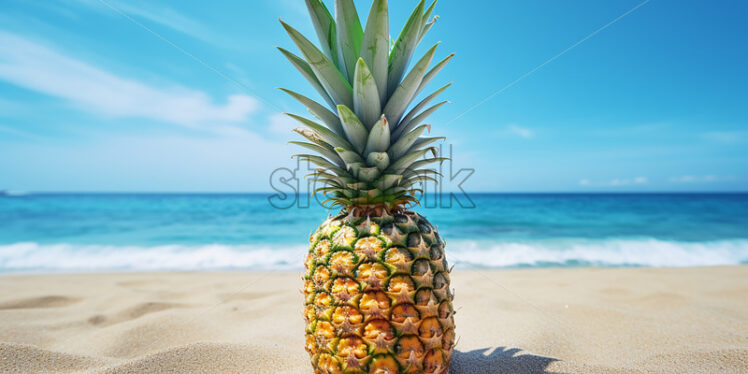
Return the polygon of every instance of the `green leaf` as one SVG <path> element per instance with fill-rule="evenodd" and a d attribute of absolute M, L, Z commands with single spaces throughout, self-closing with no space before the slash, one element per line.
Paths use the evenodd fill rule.
<path fill-rule="evenodd" d="M 446 138 L 442 136 L 443 137 L 430 137 L 420 138 L 412 145 L 411 150 L 421 149 L 424 147 L 437 141 L 446 139 Z"/>
<path fill-rule="evenodd" d="M 423 156 L 428 150 L 418 150 L 406 154 L 388 167 L 388 171 L 393 171 L 397 173 L 405 170 L 419 158 Z"/>
<path fill-rule="evenodd" d="M 378 178 L 380 176 L 381 172 L 377 167 L 364 167 L 359 170 L 358 177 L 361 180 L 365 182 L 371 182 Z"/>
<path fill-rule="evenodd" d="M 412 109 L 409 112 L 401 121 L 401 125 L 405 126 L 429 103 L 440 94 L 445 90 L 453 84 L 449 83 L 436 91 L 424 99 L 420 102 Z"/>
<path fill-rule="evenodd" d="M 410 167 L 411 170 L 415 170 L 419 169 L 424 166 L 435 162 L 442 162 L 448 160 L 449 160 L 449 158 L 439 157 L 432 157 L 434 158 L 430 158 L 422 160 L 417 161 L 411 164 Z M 426 151 L 428 150 L 423 150 Z"/>
<path fill-rule="evenodd" d="M 367 166 L 362 162 L 358 162 L 356 163 L 351 163 L 347 165 L 347 169 L 350 174 L 356 178 L 358 174 L 361 169 L 362 168 Z"/>
<path fill-rule="evenodd" d="M 368 134 L 366 127 L 362 124 L 358 117 L 345 105 L 338 105 L 338 111 L 344 130 L 349 141 L 356 148 L 354 148 L 357 152 L 362 153 L 366 145 Z"/>
<path fill-rule="evenodd" d="M 425 148 L 429 151 L 431 151 L 433 157 L 437 157 L 439 155 L 440 149 L 434 146 L 430 146 L 432 147 Z M 414 145 L 411 149 L 412 150 L 418 149 L 421 148 Z"/>
<path fill-rule="evenodd" d="M 314 72 L 307 62 L 294 54 L 280 47 L 277 47 L 280 51 L 294 66 L 323 98 L 331 107 L 335 107 L 335 102 L 330 97 L 325 89 L 318 80 Z"/>
<path fill-rule="evenodd" d="M 389 121 L 391 128 L 397 127 L 403 115 L 405 110 L 410 103 L 423 78 L 436 50 L 438 43 L 426 52 L 426 53 L 416 64 L 410 72 L 400 84 L 391 96 L 384 109 L 384 113 Z"/>
<path fill-rule="evenodd" d="M 434 9 L 437 2 L 437 0 L 434 0 L 426 9 L 424 12 L 423 16 L 423 20 L 426 21 L 427 21 L 433 12 Z"/>
<path fill-rule="evenodd" d="M 381 104 L 378 93 L 376 83 L 371 73 L 363 59 L 359 57 L 356 67 L 353 89 L 353 96 L 354 110 L 356 114 L 361 120 L 367 129 L 371 129 L 381 114 Z"/>
<path fill-rule="evenodd" d="M 306 0 L 306 4 L 323 50 L 326 55 L 336 66 L 339 65 L 337 59 L 337 44 L 336 27 L 335 22 L 330 12 L 321 0 Z"/>
<path fill-rule="evenodd" d="M 329 128 L 338 135 L 343 136 L 344 134 L 343 128 L 337 115 L 320 104 L 312 100 L 305 96 L 290 90 L 282 88 L 279 89 L 288 94 L 306 106 L 310 113 L 322 121 Z"/>
<path fill-rule="evenodd" d="M 327 187 L 320 187 L 314 190 L 314 193 L 321 192 L 323 193 L 336 192 L 341 190 L 341 188 L 337 186 L 331 186 Z"/>
<path fill-rule="evenodd" d="M 398 139 L 398 141 L 393 144 L 388 151 L 388 153 L 391 159 L 396 160 L 402 157 L 407 152 L 420 136 L 426 128 L 431 127 L 427 125 L 418 126 L 414 131 L 410 132 Z"/>
<path fill-rule="evenodd" d="M 424 0 L 421 0 L 410 16 L 407 22 L 396 41 L 389 55 L 388 82 L 387 93 L 389 97 L 397 88 L 414 52 L 417 45 L 423 22 Z"/>
<path fill-rule="evenodd" d="M 423 15 L 422 22 L 422 28 L 419 34 L 419 43 L 430 29 L 436 21 L 437 17 L 436 15 L 433 20 L 429 22 L 429 19 L 435 7 L 437 1 L 434 0 L 431 4 L 425 11 Z"/>
<path fill-rule="evenodd" d="M 369 203 L 370 201 L 368 200 L 370 200 L 368 196 L 365 196 L 361 197 L 355 198 L 350 201 L 350 205 L 356 206 L 357 205 L 364 205 Z"/>
<path fill-rule="evenodd" d="M 439 16 L 435 16 L 431 21 L 426 20 L 420 35 L 419 36 L 419 43 L 435 24 Z"/>
<path fill-rule="evenodd" d="M 380 102 L 385 101 L 387 93 L 387 86 L 389 46 L 388 0 L 374 0 L 368 17 L 360 54 L 371 71 L 378 90 Z"/>
<path fill-rule="evenodd" d="M 343 174 L 336 175 L 330 173 L 323 169 L 318 169 L 315 174 L 319 177 L 324 177 L 336 181 L 340 187 L 346 186 L 346 184 L 354 182 L 355 180 L 351 175 L 344 171 Z"/>
<path fill-rule="evenodd" d="M 417 169 L 419 170 L 415 170 L 409 171 L 403 174 L 404 179 L 405 178 L 409 178 L 413 176 L 420 175 L 426 175 L 443 176 L 442 174 L 433 169 Z M 412 164 L 411 167 L 412 169 Z"/>
<path fill-rule="evenodd" d="M 425 110 L 407 123 L 403 122 L 393 132 L 393 137 L 398 137 L 405 133 L 409 132 L 411 130 L 425 121 L 425 119 L 429 116 L 439 108 L 449 101 L 443 101 Z"/>
<path fill-rule="evenodd" d="M 374 182 L 374 185 L 381 190 L 385 190 L 390 188 L 398 184 L 402 179 L 402 175 L 398 174 L 386 174 L 381 176 L 378 180 Z"/>
<path fill-rule="evenodd" d="M 349 81 L 353 83 L 356 62 L 359 57 L 363 38 L 363 31 L 353 0 L 335 0 L 335 17 L 337 25 L 338 53 L 338 58 L 342 72 L 347 75 Z M 345 69 L 342 68 L 344 64 Z"/>
<path fill-rule="evenodd" d="M 385 174 L 380 177 L 374 184 L 377 188 L 381 190 L 385 190 L 390 188 L 398 184 L 402 179 L 402 175 L 398 174 Z"/>
<path fill-rule="evenodd" d="M 328 160 L 322 157 L 308 154 L 298 154 L 293 156 L 303 160 L 307 160 L 314 164 L 331 171 L 335 172 L 336 174 L 345 173 L 344 169 L 341 168 L 333 164 Z"/>
<path fill-rule="evenodd" d="M 342 159 L 347 166 L 354 163 L 361 163 L 364 161 L 359 154 L 352 150 L 339 147 L 333 148 Z"/>
<path fill-rule="evenodd" d="M 346 184 L 347 189 L 356 191 L 360 191 L 366 188 L 367 188 L 367 184 L 363 182 L 360 182 L 356 183 L 352 183 Z"/>
<path fill-rule="evenodd" d="M 341 197 L 338 197 L 334 198 L 330 198 L 325 200 L 320 204 L 330 209 L 332 209 L 336 207 L 336 206 L 347 207 L 351 206 L 351 201 L 347 199 L 339 198 Z M 328 202 L 333 202 L 328 206 L 327 204 Z"/>
<path fill-rule="evenodd" d="M 315 144 L 303 142 L 294 141 L 290 141 L 289 143 L 297 145 L 319 153 L 319 154 L 338 165 L 339 167 L 344 168 L 345 164 L 341 157 L 330 148 L 325 147 Z"/>
<path fill-rule="evenodd" d="M 400 184 L 401 185 L 392 187 L 384 191 L 385 194 L 392 196 L 402 196 L 407 190 L 403 187 L 404 185 L 402 180 Z"/>
<path fill-rule="evenodd" d="M 423 78 L 421 83 L 416 92 L 416 95 L 422 91 L 431 80 L 435 77 L 437 73 L 443 69 L 443 67 L 456 55 L 453 53 L 448 56 L 435 65 Z"/>
<path fill-rule="evenodd" d="M 389 155 L 385 152 L 371 152 L 367 157 L 367 164 L 376 167 L 380 170 L 385 170 L 389 166 L 390 162 Z"/>
<path fill-rule="evenodd" d="M 438 184 L 439 182 L 438 180 L 432 177 L 428 176 L 415 176 L 408 178 L 404 178 L 402 182 L 401 182 L 403 186 L 408 186 L 413 185 L 419 182 L 423 182 L 430 181 Z"/>
<path fill-rule="evenodd" d="M 380 190 L 375 188 L 367 191 L 366 192 L 367 196 L 368 196 L 373 199 L 380 198 L 382 197 L 383 193 L 384 192 Z"/>
<path fill-rule="evenodd" d="M 368 157 L 371 152 L 384 152 L 390 147 L 390 131 L 388 123 L 385 116 L 383 114 L 378 122 L 377 121 L 368 135 L 367 144 L 365 148 L 364 155 Z"/>
<path fill-rule="evenodd" d="M 312 43 L 294 28 L 282 21 L 280 21 L 291 38 L 297 46 L 299 48 L 325 90 L 335 103 L 341 103 L 347 105 L 352 105 L 352 88 L 346 79 L 332 62 Z"/>
<path fill-rule="evenodd" d="M 334 147 L 339 147 L 348 149 L 352 149 L 353 146 L 347 141 L 333 132 L 329 129 L 315 122 L 300 116 L 294 114 L 288 113 L 284 113 L 294 119 L 300 122 L 310 128 L 326 142 Z"/>

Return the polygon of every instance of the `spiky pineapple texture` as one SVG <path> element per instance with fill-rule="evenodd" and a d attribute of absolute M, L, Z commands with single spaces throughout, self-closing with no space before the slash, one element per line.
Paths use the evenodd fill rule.
<path fill-rule="evenodd" d="M 449 288 L 449 270 L 444 251 L 444 242 L 434 227 L 423 217 L 413 212 L 401 212 L 391 216 L 361 218 L 344 214 L 326 220 L 310 238 L 310 250 L 305 262 L 304 282 L 306 333 L 306 346 L 317 374 L 363 373 L 387 374 L 408 373 L 434 373 L 443 374 L 448 372 L 455 341 L 454 311 L 452 303 L 453 295 Z"/>
<path fill-rule="evenodd" d="M 332 206 L 368 211 L 374 207 L 395 210 L 412 203 L 418 203 L 415 197 L 419 190 L 416 185 L 425 181 L 435 181 L 434 171 L 425 167 L 431 163 L 443 161 L 433 143 L 444 138 L 420 136 L 431 127 L 422 122 L 447 101 L 428 106 L 449 84 L 427 96 L 411 108 L 411 104 L 426 86 L 454 55 L 446 57 L 429 70 L 438 44 L 431 48 L 406 72 L 417 46 L 437 20 L 431 16 L 436 0 L 427 8 L 424 0 L 420 1 L 390 49 L 388 0 L 374 0 L 364 30 L 352 0 L 335 0 L 335 18 L 321 0 L 305 0 L 320 42 L 320 49 L 295 29 L 280 21 L 304 57 L 300 57 L 282 48 L 278 48 L 317 91 L 328 107 L 294 91 L 282 89 L 302 103 L 321 123 L 293 114 L 287 114 L 305 126 L 295 129 L 308 141 L 292 142 L 316 153 L 295 155 L 319 166 L 313 176 L 324 185 L 315 192 L 324 192 Z"/>

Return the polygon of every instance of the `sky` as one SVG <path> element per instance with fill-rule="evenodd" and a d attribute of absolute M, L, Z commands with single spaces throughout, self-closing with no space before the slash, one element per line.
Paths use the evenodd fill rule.
<path fill-rule="evenodd" d="M 431 84 L 433 90 L 453 80 L 454 84 L 441 96 L 452 102 L 430 117 L 433 135 L 446 136 L 452 151 L 452 173 L 464 168 L 475 170 L 460 186 L 468 191 L 541 192 L 748 191 L 748 3 L 741 1 L 618 0 L 614 1 L 474 1 L 439 0 L 435 10 L 440 19 L 419 48 L 418 55 L 438 41 L 437 59 L 455 51 L 456 56 Z M 314 91 L 274 46 L 296 50 L 278 22 L 279 16 L 316 42 L 315 34 L 302 0 L 205 1 L 75 0 L 3 0 L 0 9 L 0 190 L 35 191 L 270 192 L 269 178 L 275 168 L 294 168 L 293 123 L 283 112 L 308 113 L 301 105 L 275 88 L 286 87 L 316 98 Z M 395 38 L 417 0 L 397 0 L 390 3 L 390 30 Z M 361 17 L 368 15 L 369 1 L 356 1 Z M 459 188 L 455 179 L 446 183 L 447 189 Z"/>

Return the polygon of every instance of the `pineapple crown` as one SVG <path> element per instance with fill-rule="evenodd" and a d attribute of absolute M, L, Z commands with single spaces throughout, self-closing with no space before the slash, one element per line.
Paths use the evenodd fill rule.
<path fill-rule="evenodd" d="M 330 207 L 341 206 L 346 210 L 379 211 L 400 209 L 409 204 L 419 204 L 414 195 L 421 191 L 416 184 L 427 181 L 436 182 L 437 171 L 424 167 L 432 163 L 444 161 L 432 143 L 445 138 L 420 136 L 431 127 L 423 121 L 447 101 L 427 106 L 452 83 L 445 85 L 408 110 L 415 98 L 455 54 L 449 55 L 429 69 L 438 44 L 429 49 L 406 75 L 406 70 L 417 46 L 436 21 L 436 16 L 430 19 L 436 0 L 427 7 L 424 0 L 418 3 L 396 41 L 390 46 L 387 0 L 374 0 L 364 30 L 352 0 L 335 0 L 334 18 L 321 0 L 305 0 L 320 42 L 320 49 L 295 29 L 281 20 L 283 26 L 302 54 L 302 58 L 283 48 L 278 48 L 315 89 L 328 107 L 288 89 L 281 89 L 303 104 L 320 123 L 294 114 L 285 113 L 304 125 L 294 130 L 307 140 L 290 142 L 315 152 L 294 155 L 319 167 L 312 175 L 324 185 L 313 192 L 324 192 Z"/>

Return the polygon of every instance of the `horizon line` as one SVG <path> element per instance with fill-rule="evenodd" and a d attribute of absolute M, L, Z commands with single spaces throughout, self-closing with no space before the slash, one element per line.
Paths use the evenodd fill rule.
<path fill-rule="evenodd" d="M 187 191 L 165 190 L 161 191 L 155 190 L 151 191 L 145 190 L 120 191 L 104 190 L 65 190 L 61 191 L 49 190 L 0 190 L 0 196 L 12 196 L 55 194 L 113 194 L 140 194 L 144 195 L 153 194 L 210 195 L 273 195 L 282 193 L 275 191 Z M 696 190 L 692 191 L 684 190 L 663 190 L 641 191 L 624 190 L 618 191 L 593 190 L 587 191 L 566 191 L 560 190 L 558 191 L 463 191 L 467 194 L 481 195 L 498 194 L 535 194 L 539 195 L 546 194 L 643 194 L 748 194 L 748 190 Z M 462 191 L 443 191 L 440 193 L 461 193 Z M 427 194 L 431 195 L 436 194 L 432 192 Z"/>

